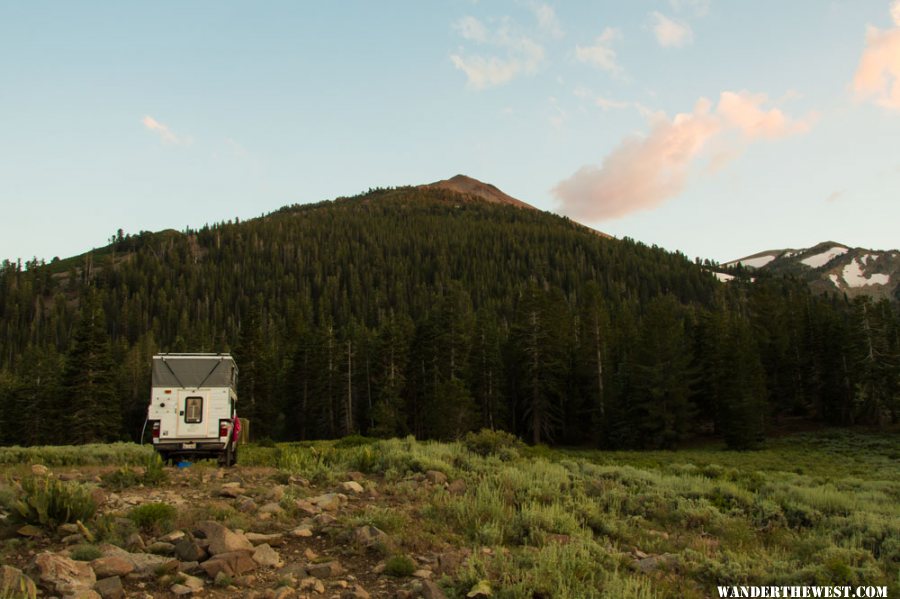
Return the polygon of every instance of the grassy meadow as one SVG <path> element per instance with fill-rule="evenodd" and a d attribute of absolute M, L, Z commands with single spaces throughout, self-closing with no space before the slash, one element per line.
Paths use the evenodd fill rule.
<path fill-rule="evenodd" d="M 715 585 L 886 585 L 890 596 L 900 595 L 900 437 L 835 430 L 770 439 L 758 452 L 736 452 L 713 448 L 665 452 L 610 452 L 525 446 L 503 434 L 483 432 L 453 443 L 419 442 L 412 438 L 383 440 L 352 437 L 330 442 L 243 446 L 238 468 L 270 467 L 276 481 L 300 477 L 321 488 L 348 480 L 347 472 L 361 472 L 376 483 L 381 498 L 338 520 L 347 529 L 369 523 L 385 531 L 404 555 L 432 551 L 457 551 L 463 558 L 454 575 L 436 579 L 449 597 L 463 597 L 481 581 L 488 581 L 494 597 L 526 598 L 653 597 L 715 597 Z M 23 473 L 25 463 L 67 466 L 145 464 L 149 449 L 124 444 L 57 448 L 0 448 L 0 468 L 10 476 Z M 420 483 L 427 471 L 438 471 L 465 482 L 465 491 Z M 8 486 L 3 501 L 12 500 Z"/>

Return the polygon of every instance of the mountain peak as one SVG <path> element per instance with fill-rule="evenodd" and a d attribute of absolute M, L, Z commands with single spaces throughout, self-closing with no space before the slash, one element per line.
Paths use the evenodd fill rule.
<path fill-rule="evenodd" d="M 451 178 L 419 186 L 425 188 L 449 190 L 464 195 L 473 196 L 490 203 L 511 205 L 521 208 L 536 209 L 527 203 L 508 195 L 495 186 L 461 174 L 458 174 Z"/>

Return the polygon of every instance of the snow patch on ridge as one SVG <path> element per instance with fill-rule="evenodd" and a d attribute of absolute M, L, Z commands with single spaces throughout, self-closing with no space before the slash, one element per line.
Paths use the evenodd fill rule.
<path fill-rule="evenodd" d="M 755 257 L 742 259 L 733 261 L 726 264 L 728 266 L 733 266 L 739 264 L 739 263 L 746 267 L 759 268 L 764 266 L 775 259 L 776 255 L 764 255 Z"/>
<path fill-rule="evenodd" d="M 859 259 L 851 261 L 842 271 L 842 276 L 848 287 L 853 288 L 874 285 L 885 285 L 889 283 L 890 279 L 889 275 L 877 273 L 867 277 L 863 272 Z"/>
<path fill-rule="evenodd" d="M 820 268 L 836 257 L 846 253 L 850 250 L 845 247 L 835 246 L 824 252 L 806 258 L 800 261 L 802 264 L 814 268 Z"/>

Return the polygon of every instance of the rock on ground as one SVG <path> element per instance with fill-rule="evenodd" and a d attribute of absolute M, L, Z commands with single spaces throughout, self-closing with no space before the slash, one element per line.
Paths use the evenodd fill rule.
<path fill-rule="evenodd" d="M 91 568 L 93 569 L 97 579 L 101 579 L 118 576 L 124 576 L 134 571 L 135 567 L 133 562 L 123 557 L 117 556 L 107 556 L 98 558 L 90 562 Z"/>
<path fill-rule="evenodd" d="M 103 599 L 123 599 L 125 596 L 125 591 L 119 576 L 111 576 L 100 580 L 94 585 L 94 590 L 98 592 Z"/>
<path fill-rule="evenodd" d="M 208 550 L 214 556 L 221 553 L 228 553 L 243 550 L 253 550 L 253 545 L 243 534 L 239 534 L 232 531 L 226 527 L 214 521 L 203 521 L 198 524 L 198 529 L 204 533 L 209 543 Z"/>
<path fill-rule="evenodd" d="M 210 559 L 200 564 L 200 567 L 206 572 L 209 577 L 215 579 L 221 573 L 230 576 L 239 576 L 248 572 L 253 572 L 257 567 L 257 563 L 252 559 L 252 550 L 242 550 L 217 554 Z"/>
<path fill-rule="evenodd" d="M 317 578 L 330 578 L 340 575 L 343 571 L 341 564 L 336 560 L 331 560 L 333 561 L 315 564 L 311 564 L 306 568 L 309 574 Z"/>
<path fill-rule="evenodd" d="M 37 570 L 40 584 L 61 595 L 70 595 L 83 590 L 91 590 L 96 581 L 96 577 L 90 565 L 86 562 L 80 562 L 52 553 L 45 552 L 38 555 L 35 559 L 34 563 Z"/>
<path fill-rule="evenodd" d="M 256 547 L 252 557 L 257 564 L 263 567 L 281 568 L 284 564 L 278 553 L 267 544 L 264 543 Z"/>

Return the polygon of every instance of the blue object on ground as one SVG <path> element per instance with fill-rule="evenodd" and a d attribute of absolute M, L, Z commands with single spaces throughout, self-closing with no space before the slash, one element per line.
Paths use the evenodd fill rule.
<path fill-rule="evenodd" d="M 189 467 L 193 464 L 192 463 L 188 461 L 179 461 L 177 465 L 178 468 L 185 468 Z"/>

